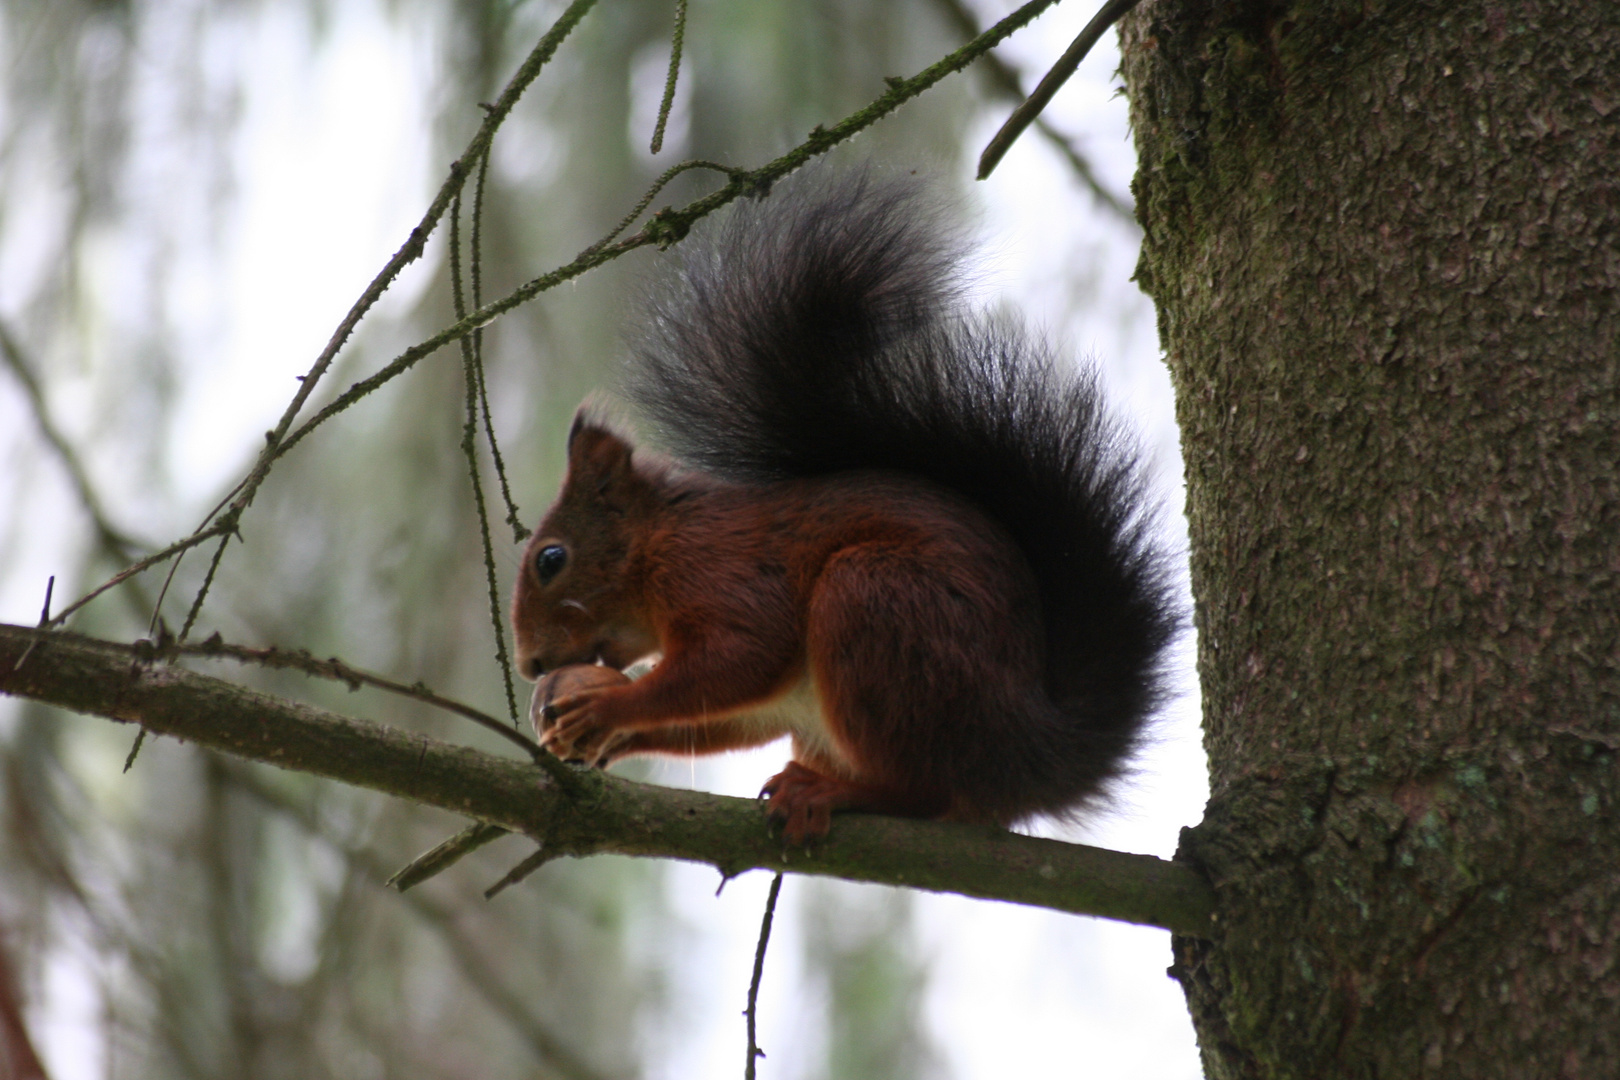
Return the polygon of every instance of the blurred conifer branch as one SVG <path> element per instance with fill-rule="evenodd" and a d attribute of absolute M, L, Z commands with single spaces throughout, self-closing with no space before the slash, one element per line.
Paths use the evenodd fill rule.
<path fill-rule="evenodd" d="M 599 1080 L 602 1074 L 588 1066 L 546 1022 L 532 1010 L 521 992 L 507 981 L 499 967 L 467 931 L 456 907 L 434 898 L 429 891 L 415 891 L 404 898 L 405 906 L 438 936 L 462 976 L 494 1012 L 502 1017 L 547 1068 L 571 1080 Z M 297 800 L 255 770 L 237 762 L 226 760 L 224 773 L 237 788 L 273 812 L 286 818 L 351 864 L 366 881 L 381 882 L 388 872 L 376 854 L 358 841 L 332 834 L 308 802 Z M 507 830 L 484 826 L 495 831 L 491 839 L 505 834 Z"/>
<path fill-rule="evenodd" d="M 218 536 L 221 550 L 236 531 L 238 521 L 284 448 L 282 443 L 292 423 L 360 321 L 407 265 L 422 255 L 428 239 L 461 190 L 472 167 L 486 154 L 494 135 L 520 97 L 596 0 L 574 0 L 536 45 L 494 103 L 487 106 L 485 119 L 461 156 L 451 163 L 449 174 L 417 226 L 349 310 L 308 372 L 300 378 L 300 385 L 276 426 L 265 434 L 266 445 L 246 477 L 208 513 L 196 533 L 137 564 L 68 607 L 54 622 L 58 623 L 89 600 L 130 575 Z M 206 584 L 189 611 L 185 627 L 192 626 L 206 592 Z"/>
<path fill-rule="evenodd" d="M 15 1080 L 48 1080 L 48 1076 L 30 1038 L 6 941 L 0 938 L 0 1075 Z"/>
<path fill-rule="evenodd" d="M 8 325 L 0 320 L 0 354 L 20 385 L 41 434 L 60 460 L 93 527 L 97 545 L 105 556 L 114 564 L 125 566 L 136 560 L 144 546 L 110 522 L 100 497 L 76 450 L 52 419 L 40 384 L 30 361 Z M 128 582 L 133 603 L 142 610 L 152 606 L 139 583 L 124 576 L 118 580 Z"/>

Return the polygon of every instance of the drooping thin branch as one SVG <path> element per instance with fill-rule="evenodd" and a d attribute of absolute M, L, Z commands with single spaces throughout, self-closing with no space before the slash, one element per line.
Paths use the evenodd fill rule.
<path fill-rule="evenodd" d="M 579 857 L 601 852 L 706 862 L 730 877 L 753 868 L 799 872 L 958 893 L 1128 921 L 1195 935 L 1208 934 L 1215 911 L 1214 892 L 1196 870 L 1164 860 L 965 825 L 861 815 L 840 815 L 828 840 L 810 851 L 786 850 L 769 828 L 757 802 L 635 783 L 597 771 L 577 769 L 578 792 L 565 792 L 532 762 L 508 759 L 256 692 L 235 684 L 145 659 L 135 648 L 37 628 L 0 625 L 0 691 L 127 723 L 236 755 L 388 793 L 525 834 L 545 845 L 548 855 Z M 13 661 L 33 644 L 30 662 L 17 671 Z"/>
<path fill-rule="evenodd" d="M 462 922 L 454 910 L 423 892 L 414 892 L 405 898 L 406 907 L 441 938 L 467 983 L 527 1042 L 538 1059 L 570 1080 L 597 1080 L 602 1075 L 578 1058 L 559 1035 L 534 1014 L 521 993 L 509 985 L 497 967 L 489 962 L 484 952 L 462 928 Z M 292 801 L 245 766 L 227 767 L 226 774 L 237 787 L 273 811 L 293 820 L 310 835 L 326 843 L 374 883 L 387 872 L 378 858 L 364 846 L 331 835 L 308 806 Z M 496 830 L 496 836 L 505 834 L 505 830 Z"/>
<path fill-rule="evenodd" d="M 986 147 L 981 156 L 977 176 L 981 180 L 987 178 L 1013 143 L 1044 109 L 1058 90 L 1077 69 L 1080 63 L 1103 34 L 1137 4 L 1140 0 L 1109 0 L 1088 23 L 1023 104 L 1016 109 Z"/>
<path fill-rule="evenodd" d="M 671 54 L 663 95 L 650 145 L 650 152 L 655 155 L 661 151 L 668 119 L 673 106 L 683 48 L 687 9 L 687 0 L 676 0 L 676 15 L 671 47 Z"/>
<path fill-rule="evenodd" d="M 497 580 L 489 518 L 479 469 L 477 449 L 480 392 L 483 376 L 480 351 L 475 348 L 475 335 L 461 338 L 464 378 L 464 421 L 461 445 L 468 467 L 483 553 L 492 626 L 496 645 L 495 661 L 502 678 L 511 724 L 517 728 L 519 720 Z M 449 254 L 454 310 L 458 319 L 466 316 L 460 253 L 460 217 L 462 200 L 459 192 L 452 203 Z"/>
<path fill-rule="evenodd" d="M 474 332 L 472 339 L 483 425 L 507 515 L 505 520 L 512 530 L 514 543 L 522 543 L 531 531 L 525 526 L 511 494 L 503 459 L 495 433 L 488 397 L 483 360 L 483 329 Z M 472 304 L 475 309 L 482 305 L 482 237 L 484 196 L 489 165 L 489 152 L 480 157 L 474 192 L 469 263 Z"/>
<path fill-rule="evenodd" d="M 757 1059 L 767 1055 L 757 1044 L 757 998 L 762 977 L 763 965 L 771 932 L 775 909 L 783 881 L 783 874 L 779 871 L 773 879 L 767 898 L 758 939 L 745 1011 L 747 1035 L 747 1053 L 745 1071 L 745 1080 L 755 1080 Z"/>
<path fill-rule="evenodd" d="M 6 323 L 0 319 L 0 355 L 21 386 L 41 435 L 58 456 L 95 531 L 98 544 L 113 561 L 120 564 L 131 562 L 144 546 L 113 525 L 107 517 L 100 498 L 73 446 L 57 427 L 45 402 L 43 390 L 30 362 Z"/>

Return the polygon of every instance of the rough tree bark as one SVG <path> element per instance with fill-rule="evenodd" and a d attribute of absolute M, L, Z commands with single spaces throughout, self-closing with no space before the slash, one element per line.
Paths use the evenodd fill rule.
<path fill-rule="evenodd" d="M 1156 301 L 1182 426 L 1212 802 L 1182 850 L 1217 883 L 1222 928 L 1211 942 L 1177 939 L 1177 957 L 1210 1077 L 1620 1077 L 1620 789 L 1614 761 L 1620 742 L 1620 302 L 1620 3 L 1579 1 L 1148 0 L 1121 28 L 1140 162 L 1136 193 L 1146 237 L 1138 276 Z"/>

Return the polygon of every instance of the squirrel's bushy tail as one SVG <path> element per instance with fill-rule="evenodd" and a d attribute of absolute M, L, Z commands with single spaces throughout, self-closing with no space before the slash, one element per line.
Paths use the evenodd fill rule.
<path fill-rule="evenodd" d="M 860 172 L 801 177 L 789 193 L 736 209 L 718 229 L 686 241 L 680 275 L 653 294 L 630 393 L 683 461 L 727 479 L 758 482 L 868 468 L 908 471 L 964 494 L 1005 527 L 1026 555 L 1039 585 L 1046 636 L 1046 690 L 1089 749 L 1075 756 L 1096 765 L 1091 790 L 1115 772 L 1163 690 L 1162 653 L 1180 621 L 1166 558 L 1152 540 L 1155 523 L 1135 445 L 1104 412 L 1092 372 L 1072 369 L 1014 325 L 963 310 L 960 297 L 966 246 L 919 181 Z"/>

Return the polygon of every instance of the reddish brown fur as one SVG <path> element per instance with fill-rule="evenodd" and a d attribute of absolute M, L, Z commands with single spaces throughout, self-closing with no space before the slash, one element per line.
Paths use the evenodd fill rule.
<path fill-rule="evenodd" d="M 707 754 L 766 742 L 793 731 L 795 762 L 764 787 L 793 844 L 826 834 L 832 810 L 851 809 L 930 817 L 1003 820 L 1007 798 L 978 798 L 972 778 L 986 749 L 1000 747 L 1005 723 L 1051 708 L 1041 688 L 1044 648 L 1036 586 L 1022 555 L 1000 527 L 948 491 L 904 475 L 868 471 L 762 485 L 734 486 L 637 459 L 625 440 L 582 419 L 570 437 L 569 473 L 562 492 L 526 551 L 512 610 L 519 667 L 530 679 L 569 665 L 600 662 L 619 670 L 656 651 L 662 658 L 642 679 L 561 693 L 542 741 L 561 756 L 599 762 L 642 751 Z M 824 735 L 752 714 L 793 692 L 811 674 Z M 534 556 L 556 543 L 568 550 L 567 563 L 552 581 L 541 584 Z"/>

